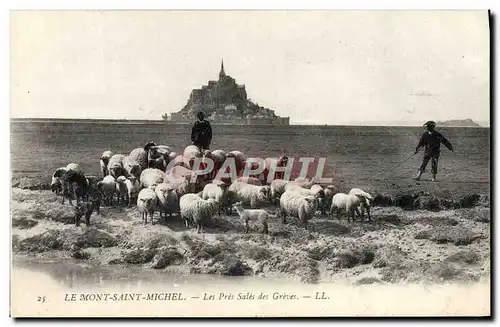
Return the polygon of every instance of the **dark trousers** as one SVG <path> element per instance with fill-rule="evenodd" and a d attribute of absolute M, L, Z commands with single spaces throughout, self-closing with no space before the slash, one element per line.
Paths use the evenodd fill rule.
<path fill-rule="evenodd" d="M 201 150 L 207 150 L 209 149 L 210 141 L 208 140 L 196 140 L 198 141 L 194 142 L 194 145 L 198 146 Z"/>
<path fill-rule="evenodd" d="M 421 165 L 419 169 L 421 173 L 425 172 L 426 167 L 430 159 L 431 161 L 431 170 L 433 175 L 437 174 L 438 164 L 439 154 L 425 154 L 422 161 Z"/>

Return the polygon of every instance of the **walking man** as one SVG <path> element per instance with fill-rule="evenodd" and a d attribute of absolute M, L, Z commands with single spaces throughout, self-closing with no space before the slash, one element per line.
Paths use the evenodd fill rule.
<path fill-rule="evenodd" d="M 436 177 L 438 164 L 438 160 L 440 155 L 440 146 L 442 142 L 447 148 L 453 152 L 453 146 L 442 134 L 435 130 L 436 123 L 433 121 L 427 121 L 423 126 L 427 129 L 422 136 L 415 150 L 414 154 L 418 153 L 418 152 L 421 147 L 425 147 L 422 162 L 417 175 L 414 179 L 416 180 L 420 180 L 422 174 L 425 170 L 429 160 L 431 160 L 432 180 L 433 182 L 436 181 Z"/>
<path fill-rule="evenodd" d="M 200 148 L 201 150 L 208 149 L 211 142 L 212 136 L 212 129 L 210 123 L 204 119 L 205 116 L 203 112 L 198 112 L 197 116 L 198 120 L 194 124 L 192 128 L 191 139 L 192 143 Z"/>

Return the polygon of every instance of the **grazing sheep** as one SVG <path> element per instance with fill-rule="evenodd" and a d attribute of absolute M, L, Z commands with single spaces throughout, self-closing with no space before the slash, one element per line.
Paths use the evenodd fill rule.
<path fill-rule="evenodd" d="M 148 168 L 148 155 L 149 147 L 152 145 L 151 142 L 147 144 L 142 148 L 136 148 L 131 151 L 129 155 L 130 158 L 138 163 L 141 169 L 141 171 L 147 168 Z"/>
<path fill-rule="evenodd" d="M 56 169 L 52 176 L 51 183 L 51 188 L 52 192 L 55 192 L 57 196 L 58 195 L 62 193 L 62 183 L 61 178 L 67 171 L 66 167 L 61 167 L 57 169 Z"/>
<path fill-rule="evenodd" d="M 357 209 L 360 209 L 361 213 L 361 217 L 364 217 L 365 208 L 366 209 L 368 220 L 371 221 L 371 217 L 370 212 L 371 204 L 373 200 L 373 197 L 368 193 L 358 188 L 354 188 L 350 190 L 349 194 L 360 195 L 364 197 L 364 201 L 362 201 L 360 207 Z"/>
<path fill-rule="evenodd" d="M 360 216 L 358 208 L 361 203 L 365 201 L 365 197 L 361 195 L 338 193 L 333 196 L 332 200 L 331 209 L 332 216 L 335 210 L 338 218 L 340 221 L 340 212 L 345 211 L 348 217 L 348 221 L 352 220 L 354 222 L 354 216 L 355 212 Z"/>
<path fill-rule="evenodd" d="M 77 227 L 81 224 L 80 223 L 82 216 L 85 216 L 85 222 L 87 227 L 90 226 L 90 221 L 91 213 L 92 215 L 94 209 L 94 205 L 91 201 L 86 201 L 79 204 L 75 207 L 75 224 Z"/>
<path fill-rule="evenodd" d="M 162 171 L 158 169 L 154 168 L 148 168 L 143 171 L 142 172 L 140 176 L 140 182 L 143 188 L 151 188 L 153 189 L 158 185 L 164 182 L 165 178 L 165 173 Z"/>
<path fill-rule="evenodd" d="M 219 217 L 221 216 L 221 210 L 227 207 L 228 197 L 228 189 L 229 185 L 222 183 L 210 183 L 205 185 L 201 195 L 203 199 L 207 199 L 212 198 L 218 201 L 219 207 L 217 208 Z"/>
<path fill-rule="evenodd" d="M 158 198 L 158 208 L 160 212 L 160 218 L 164 215 L 165 219 L 167 218 L 167 214 L 170 216 L 175 213 L 179 212 L 179 199 L 177 195 L 175 186 L 171 184 L 165 183 L 160 183 L 155 189 L 156 194 Z"/>
<path fill-rule="evenodd" d="M 151 219 L 151 223 L 154 224 L 154 218 L 153 220 L 154 213 L 157 209 L 158 203 L 158 198 L 154 190 L 148 188 L 144 188 L 139 192 L 137 202 L 137 206 L 142 218 L 143 222 L 147 225 L 147 221 L 148 213 Z"/>
<path fill-rule="evenodd" d="M 100 166 L 102 175 L 102 179 L 103 178 L 109 174 L 108 169 L 109 160 L 113 155 L 112 151 L 106 150 L 108 151 L 104 151 L 100 158 Z"/>
<path fill-rule="evenodd" d="M 258 186 L 262 186 L 262 184 L 258 178 L 254 177 L 239 177 L 235 180 L 238 182 L 243 182 L 249 184 Z"/>
<path fill-rule="evenodd" d="M 317 204 L 317 199 L 313 196 L 305 196 L 297 192 L 293 192 L 286 191 L 281 195 L 280 200 L 280 209 L 282 217 L 282 221 L 285 225 L 287 216 L 291 216 L 296 217 L 304 224 L 304 227 L 307 231 L 307 221 L 311 219 L 316 212 L 318 203 Z"/>
<path fill-rule="evenodd" d="M 217 201 L 214 199 L 210 199 L 204 200 L 197 195 L 192 193 L 189 193 L 182 196 L 179 201 L 180 210 L 181 216 L 185 221 L 186 227 L 189 227 L 189 223 L 190 221 L 196 224 L 198 233 L 203 233 L 203 228 L 206 221 L 211 219 L 218 205 Z"/>
<path fill-rule="evenodd" d="M 288 183 L 288 181 L 281 179 L 276 179 L 271 182 L 270 187 L 270 196 L 271 200 L 276 204 L 274 205 L 279 205 L 279 199 L 284 192 L 285 192 L 286 186 Z"/>
<path fill-rule="evenodd" d="M 141 189 L 141 184 L 137 179 L 136 177 L 132 176 L 125 181 L 125 184 L 127 188 L 128 206 L 129 208 L 131 205 L 131 201 L 137 197 Z"/>
<path fill-rule="evenodd" d="M 79 164 L 75 163 L 71 163 L 66 166 L 66 170 L 71 170 L 79 174 L 83 175 L 84 173 L 83 169 Z"/>
<path fill-rule="evenodd" d="M 236 183 L 240 183 L 242 182 L 235 182 L 230 186 L 229 193 L 231 203 L 233 203 L 233 199 L 237 201 L 242 202 L 242 204 L 250 206 L 253 209 L 265 204 L 269 202 L 269 196 L 270 190 L 269 186 L 259 186 L 243 183 L 245 185 L 243 187 L 239 187 L 237 191 L 233 193 L 231 193 L 231 187 Z M 233 197 L 232 194 L 236 195 Z"/>
<path fill-rule="evenodd" d="M 245 233 L 248 233 L 249 227 L 249 221 L 258 222 L 263 225 L 263 234 L 268 234 L 268 222 L 269 214 L 265 210 L 259 209 L 244 209 L 241 204 L 241 202 L 233 203 L 233 207 L 237 212 L 240 218 L 245 224 Z"/>
<path fill-rule="evenodd" d="M 317 199 L 319 206 L 319 200 L 324 198 L 324 191 L 322 187 L 318 185 L 312 185 L 314 186 L 310 189 L 304 188 L 298 185 L 294 184 L 293 184 L 286 188 L 286 192 L 295 192 L 300 194 L 304 196 L 311 196 Z"/>
<path fill-rule="evenodd" d="M 128 195 L 128 189 L 126 183 L 127 179 L 124 175 L 120 176 L 116 179 L 116 189 L 117 201 L 117 205 L 120 205 L 120 202 L 124 204 L 129 203 L 129 199 L 127 199 Z"/>
<path fill-rule="evenodd" d="M 97 186 L 102 195 L 104 202 L 105 205 L 112 205 L 113 201 L 113 198 L 116 191 L 116 180 L 113 176 L 109 175 L 108 175 L 104 177 L 102 181 L 98 182 Z"/>
<path fill-rule="evenodd" d="M 194 193 L 199 183 L 199 175 L 196 174 L 196 172 L 182 166 L 175 166 L 166 173 L 165 174 L 165 181 L 171 184 L 175 185 L 177 194 L 179 198 L 183 195 L 187 193 Z"/>
<path fill-rule="evenodd" d="M 141 166 L 135 159 L 130 156 L 125 156 L 122 161 L 124 172 L 125 170 L 125 174 L 124 176 L 128 177 L 133 176 L 139 179 L 142 171 Z"/>
<path fill-rule="evenodd" d="M 77 204 L 82 200 L 84 200 L 89 190 L 88 186 L 88 182 L 83 173 L 81 173 L 71 169 L 68 169 L 61 178 L 63 198 L 62 199 L 62 205 L 67 197 L 72 206 L 72 199 L 73 195 L 76 198 Z"/>
<path fill-rule="evenodd" d="M 123 167 L 123 158 L 126 157 L 122 154 L 115 154 L 109 159 L 108 166 L 108 173 L 115 178 L 117 178 L 122 175 L 126 175 L 126 173 Z"/>

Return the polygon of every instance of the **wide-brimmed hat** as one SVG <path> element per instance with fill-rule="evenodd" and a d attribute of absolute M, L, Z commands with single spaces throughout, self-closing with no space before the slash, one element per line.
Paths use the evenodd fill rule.
<path fill-rule="evenodd" d="M 425 126 L 434 127 L 436 126 L 436 123 L 433 121 L 428 121 L 422 126 L 427 127 Z"/>

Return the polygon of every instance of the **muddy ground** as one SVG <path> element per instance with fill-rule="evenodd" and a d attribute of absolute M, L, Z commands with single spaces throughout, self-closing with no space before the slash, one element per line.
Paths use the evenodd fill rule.
<path fill-rule="evenodd" d="M 244 234 L 244 227 L 237 215 L 217 217 L 205 228 L 205 235 L 196 234 L 195 229 L 187 229 L 180 217 L 172 217 L 165 222 L 156 214 L 155 225 L 144 225 L 135 207 L 102 207 L 100 215 L 92 214 L 90 227 L 74 225 L 74 208 L 67 203 L 62 206 L 60 197 L 47 190 L 32 190 L 14 182 L 11 199 L 13 253 L 36 258 L 78 259 L 92 265 L 139 265 L 147 269 L 164 269 L 181 273 L 231 275 L 248 275 L 289 278 L 307 283 L 327 282 L 346 279 L 356 284 L 377 283 L 476 281 L 490 276 L 490 211 L 488 198 L 475 193 L 458 199 L 437 198 L 429 194 L 410 194 L 393 197 L 387 194 L 378 196 L 372 212 L 373 222 L 347 222 L 345 215 L 340 221 L 319 213 L 309 222 L 309 230 L 305 230 L 297 219 L 289 218 L 285 226 L 278 217 L 269 223 L 269 235 L 261 235 L 261 226 L 253 225 L 249 234 Z M 276 207 L 268 207 L 269 212 L 276 212 Z"/>

